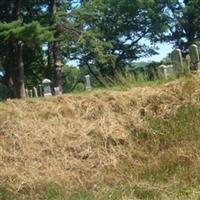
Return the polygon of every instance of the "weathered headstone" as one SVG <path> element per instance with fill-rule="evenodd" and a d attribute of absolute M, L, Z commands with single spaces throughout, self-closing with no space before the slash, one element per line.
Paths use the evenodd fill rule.
<path fill-rule="evenodd" d="M 173 65 L 160 65 L 158 68 L 158 73 L 160 78 L 168 79 L 168 78 L 173 76 L 174 74 L 174 72 Z"/>
<path fill-rule="evenodd" d="M 194 44 L 190 46 L 189 51 L 191 62 L 191 69 L 194 70 L 199 70 L 200 66 L 200 59 L 198 47 L 198 46 Z"/>
<path fill-rule="evenodd" d="M 34 97 L 38 98 L 38 92 L 36 87 L 33 87 Z"/>
<path fill-rule="evenodd" d="M 26 98 L 29 98 L 29 93 L 28 89 L 25 89 Z"/>
<path fill-rule="evenodd" d="M 55 96 L 56 95 L 61 95 L 62 93 L 60 89 L 60 87 L 54 87 Z"/>
<path fill-rule="evenodd" d="M 175 74 L 178 75 L 182 73 L 183 73 L 183 59 L 182 54 L 180 49 L 176 49 L 172 52 L 171 57 L 171 58 Z"/>
<path fill-rule="evenodd" d="M 29 97 L 32 98 L 33 98 L 33 91 L 31 90 L 29 90 Z"/>
<path fill-rule="evenodd" d="M 43 95 L 43 88 L 41 84 L 37 87 L 39 87 L 39 96 L 42 97 Z"/>
<path fill-rule="evenodd" d="M 51 81 L 49 79 L 45 79 L 42 81 L 44 92 L 44 97 L 52 96 L 51 88 L 50 85 Z"/>
<path fill-rule="evenodd" d="M 90 91 L 92 88 L 91 84 L 90 75 L 85 75 L 85 89 L 88 91 Z"/>

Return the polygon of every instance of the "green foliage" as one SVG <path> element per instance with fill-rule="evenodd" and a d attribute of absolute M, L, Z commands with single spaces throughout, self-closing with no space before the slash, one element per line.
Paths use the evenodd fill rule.
<path fill-rule="evenodd" d="M 63 81 L 64 91 L 71 91 L 71 90 L 76 82 L 79 80 L 80 76 L 80 74 L 81 74 L 79 69 L 75 67 L 71 67 L 65 66 L 63 69 Z"/>
<path fill-rule="evenodd" d="M 195 140 L 197 139 L 200 132 L 200 130 L 198 126 L 195 125 L 199 123 L 200 112 L 198 107 L 194 105 L 188 105 L 185 107 L 181 107 L 178 111 L 178 112 L 173 115 L 169 117 L 169 119 L 164 120 L 157 118 L 150 118 L 150 123 L 154 131 L 156 131 L 161 137 L 165 137 L 167 134 L 167 138 L 165 140 L 166 142 L 175 140 L 177 141 L 184 138 L 188 140 Z M 159 103 L 155 101 L 155 105 L 159 106 Z"/>
<path fill-rule="evenodd" d="M 182 49 L 186 54 L 190 45 L 199 41 L 200 35 L 200 15 L 199 17 L 200 4 L 199 0 L 185 0 L 181 1 L 177 0 L 173 0 L 168 3 L 169 10 L 171 11 L 171 19 L 169 24 L 168 24 L 170 32 L 169 33 L 167 37 L 167 41 L 172 41 L 176 44 L 175 45 Z"/>
<path fill-rule="evenodd" d="M 6 70 L 8 59 L 8 53 L 9 49 L 14 49 L 12 53 L 16 55 L 16 51 L 13 46 L 19 41 L 24 42 L 23 58 L 25 73 L 25 81 L 28 87 L 39 83 L 44 78 L 49 78 L 55 83 L 55 63 L 51 62 L 54 56 L 53 49 L 59 52 L 59 58 L 66 66 L 68 61 L 73 60 L 78 61 L 77 67 L 82 71 L 87 71 L 91 76 L 95 86 L 104 85 L 97 79 L 116 79 L 118 73 L 124 73 L 127 68 L 133 68 L 137 59 L 157 54 L 157 42 L 161 42 L 165 41 L 172 42 L 186 52 L 190 44 L 194 42 L 198 43 L 200 39 L 199 31 L 200 23 L 198 11 L 200 4 L 198 0 L 185 1 L 173 0 L 166 1 L 158 0 L 153 0 L 149 1 L 143 0 L 103 0 L 81 1 L 76 2 L 72 0 L 68 1 L 58 1 L 56 5 L 56 12 L 51 12 L 51 5 L 53 1 L 41 0 L 34 0 L 32 1 L 20 1 L 19 5 L 13 3 L 13 1 L 2 1 L 0 4 L 1 13 L 0 14 L 0 60 Z M 141 74 L 151 80 L 155 79 L 156 73 L 157 63 L 152 63 L 145 67 L 134 66 L 136 73 Z M 72 84 L 78 75 L 70 70 L 68 79 L 66 69 L 64 69 L 64 79 L 65 91 L 69 91 Z M 170 63 L 169 58 L 165 58 L 164 63 Z M 59 45 L 56 47 L 52 47 L 55 42 Z M 13 69 L 17 63 L 13 60 Z M 48 50 L 43 48 L 48 46 Z"/>
<path fill-rule="evenodd" d="M 135 1 L 130 3 L 128 0 L 115 1 L 111 0 L 107 1 L 102 0 L 100 1 L 86 1 L 82 6 L 78 12 L 79 15 L 76 18 L 79 26 L 84 25 L 84 30 L 78 43 L 76 56 L 80 54 L 80 61 L 81 65 L 88 64 L 93 68 L 94 66 L 99 69 L 99 73 L 103 76 L 113 76 L 117 70 L 122 70 L 133 61 L 141 57 L 156 54 L 155 41 L 159 38 L 161 38 L 163 33 L 168 28 L 166 26 L 168 18 L 165 11 L 165 6 L 162 2 L 152 1 Z M 151 40 L 152 45 L 148 46 L 142 42 L 145 39 Z"/>
<path fill-rule="evenodd" d="M 0 199 L 2 200 L 6 199 L 7 200 L 18 200 L 18 198 L 19 200 L 18 195 L 15 194 L 4 187 L 0 187 Z"/>
<path fill-rule="evenodd" d="M 53 40 L 53 36 L 52 32 L 48 31 L 48 29 L 44 27 L 41 26 L 39 22 L 35 21 L 32 22 L 28 24 L 23 24 L 21 20 L 20 20 L 9 23 L 0 23 L 0 37 L 4 38 L 6 40 L 18 40 L 30 43 L 40 43 L 45 41 L 49 41 Z"/>
<path fill-rule="evenodd" d="M 72 193 L 68 199 L 71 200 L 94 200 L 95 198 L 93 194 L 91 193 L 93 192 L 86 191 L 82 190 L 84 191 L 79 191 L 73 193 L 73 195 Z"/>

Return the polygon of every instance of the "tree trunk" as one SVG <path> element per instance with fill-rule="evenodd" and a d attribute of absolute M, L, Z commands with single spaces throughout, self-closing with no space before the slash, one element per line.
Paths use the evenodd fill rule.
<path fill-rule="evenodd" d="M 101 81 L 101 80 L 95 73 L 95 71 L 94 73 L 91 67 L 87 61 L 85 61 L 86 66 L 87 66 L 89 71 L 95 78 L 100 84 L 101 85 L 105 87 L 107 86 L 103 83 L 103 81 Z"/>
<path fill-rule="evenodd" d="M 23 54 L 23 43 L 20 41 L 18 41 L 16 45 L 16 70 L 14 72 L 14 77 L 15 75 L 14 81 L 16 93 L 16 97 L 19 98 L 25 98 L 25 92 L 24 75 L 24 71 Z"/>
<path fill-rule="evenodd" d="M 16 97 L 15 93 L 14 84 L 12 74 L 13 68 L 15 64 L 14 57 L 15 59 L 15 54 L 13 41 L 9 41 L 8 43 L 7 41 L 7 46 L 5 60 L 5 84 L 7 88 L 7 92 L 6 96 L 9 100 L 10 97 L 11 99 Z M 11 1 L 5 1 L 5 8 L 6 12 L 5 13 L 5 20 L 8 24 L 9 23 L 17 19 L 19 3 L 13 0 L 9 0 Z M 17 5 L 14 4 L 17 3 Z"/>
<path fill-rule="evenodd" d="M 58 39 L 60 35 L 59 29 L 59 25 L 56 25 L 56 29 L 55 37 L 56 41 L 54 43 L 53 41 L 52 47 L 53 63 L 55 71 L 55 85 L 60 88 L 60 91 L 63 91 L 62 84 L 62 62 L 60 46 L 60 41 L 59 43 Z M 50 7 L 50 11 L 53 18 L 56 15 L 57 9 L 58 0 L 51 0 Z M 52 23 L 54 23 L 53 21 Z"/>
<path fill-rule="evenodd" d="M 13 82 L 12 73 L 13 63 L 13 59 L 10 59 L 14 57 L 14 53 L 13 50 L 14 50 L 11 42 L 8 42 L 8 47 L 6 56 L 6 60 L 5 65 L 6 65 L 5 70 L 5 84 L 7 88 L 7 93 L 6 95 L 7 99 L 11 99 L 15 98 L 14 84 Z"/>
<path fill-rule="evenodd" d="M 8 46 L 6 58 L 6 63 L 5 72 L 6 70 L 5 78 L 7 89 L 7 98 L 24 98 L 25 96 L 24 77 L 23 56 L 23 45 L 21 41 L 13 41 L 15 40 L 8 42 Z M 21 3 L 21 0 L 14 0 L 12 1 L 8 1 L 6 5 L 7 7 L 7 12 L 6 14 L 8 18 L 8 23 L 17 20 L 19 17 L 19 11 Z"/>
<path fill-rule="evenodd" d="M 62 92 L 62 65 L 60 53 L 59 50 L 60 52 L 60 46 L 58 42 L 54 42 L 52 50 L 53 50 L 53 58 L 55 70 L 56 75 L 55 80 L 56 87 L 59 87 Z"/>

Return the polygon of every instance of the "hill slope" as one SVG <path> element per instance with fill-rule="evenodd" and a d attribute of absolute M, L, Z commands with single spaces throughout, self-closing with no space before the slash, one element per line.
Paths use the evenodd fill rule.
<path fill-rule="evenodd" d="M 114 199 L 199 199 L 200 195 L 200 146 L 200 80 L 198 76 L 192 76 L 191 78 L 175 81 L 164 85 L 151 87 L 137 87 L 125 92 L 103 91 L 95 91 L 84 96 L 67 95 L 45 99 L 32 99 L 20 101 L 9 101 L 0 104 L 0 162 L 0 199 Z"/>

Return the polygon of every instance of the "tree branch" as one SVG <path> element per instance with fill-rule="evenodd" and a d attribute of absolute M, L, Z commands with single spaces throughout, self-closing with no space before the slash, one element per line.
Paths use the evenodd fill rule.
<path fill-rule="evenodd" d="M 95 78 L 102 86 L 107 87 L 105 85 L 93 71 L 91 68 L 91 67 L 87 61 L 85 61 L 85 63 L 88 68 L 90 72 Z"/>
<path fill-rule="evenodd" d="M 128 46 L 128 50 L 131 48 L 143 38 L 149 31 L 149 29 L 143 33 L 139 38 L 135 40 L 130 44 Z M 117 65 L 121 60 L 121 58 L 122 60 L 127 50 L 124 50 L 118 57 L 116 60 L 116 67 L 119 65 Z"/>

